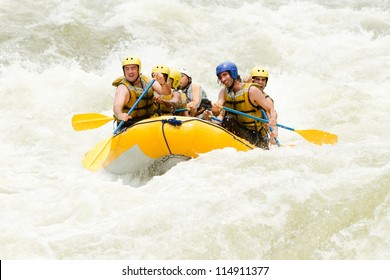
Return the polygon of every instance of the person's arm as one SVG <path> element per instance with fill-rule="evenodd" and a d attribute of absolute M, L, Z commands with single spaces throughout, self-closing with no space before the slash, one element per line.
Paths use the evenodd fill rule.
<path fill-rule="evenodd" d="M 252 83 L 252 79 L 253 80 L 251 76 L 247 76 L 243 78 L 243 82 L 248 83 Z"/>
<path fill-rule="evenodd" d="M 181 94 L 179 92 L 173 91 L 172 93 L 172 97 L 169 101 L 176 110 L 179 106 L 181 99 Z"/>
<path fill-rule="evenodd" d="M 171 90 L 168 85 L 165 81 L 163 74 L 159 73 L 154 73 L 153 78 L 159 83 L 153 83 L 152 87 L 154 91 L 161 95 L 169 95 L 171 92 Z M 150 83 L 150 80 L 148 80 L 148 83 Z"/>
<path fill-rule="evenodd" d="M 211 107 L 212 113 L 215 117 L 222 116 L 222 108 L 224 104 L 225 100 L 224 99 L 224 89 L 221 89 L 219 93 L 217 102 L 212 104 L 212 109 Z"/>
<path fill-rule="evenodd" d="M 131 117 L 126 114 L 128 113 L 123 112 L 123 109 L 126 103 L 127 104 L 130 100 L 130 95 L 128 89 L 122 84 L 118 86 L 115 94 L 114 103 L 113 109 L 114 113 L 119 120 L 123 120 L 126 121 L 131 118 Z"/>
<path fill-rule="evenodd" d="M 253 86 L 249 88 L 249 97 L 252 102 L 256 105 L 260 105 L 266 112 L 269 117 L 269 125 L 275 128 L 276 124 L 276 120 L 277 114 L 272 102 L 268 102 L 264 96 L 263 92 L 259 89 Z"/>
<path fill-rule="evenodd" d="M 169 107 L 170 107 L 174 110 L 176 110 L 178 108 L 179 104 L 181 98 L 180 93 L 176 92 L 172 92 L 172 98 L 169 100 L 165 100 L 164 98 L 163 103 L 164 103 Z"/>
<path fill-rule="evenodd" d="M 201 96 L 200 87 L 201 86 L 194 84 L 191 85 L 192 89 L 192 99 L 191 101 L 187 103 L 187 107 L 190 111 L 190 116 L 195 116 L 198 107 L 200 103 L 201 99 L 200 94 Z"/>
<path fill-rule="evenodd" d="M 163 98 L 163 96 L 158 94 L 155 95 L 154 100 L 157 103 L 163 104 L 168 107 L 171 108 L 173 109 L 171 110 L 175 110 L 177 109 L 179 105 L 181 100 L 181 96 L 179 92 L 172 92 L 172 98 L 168 100 Z"/>
<path fill-rule="evenodd" d="M 187 108 L 187 100 L 186 96 L 183 92 L 179 91 L 173 91 L 179 95 L 179 104 L 180 108 Z M 188 110 L 188 108 L 186 111 L 179 113 L 183 116 L 188 116 L 186 117 L 190 116 Z"/>
<path fill-rule="evenodd" d="M 274 103 L 272 99 L 268 96 L 264 98 L 266 99 L 266 100 L 274 109 Z M 278 115 L 276 111 L 275 112 L 275 119 L 277 122 Z M 267 117 L 270 118 L 270 116 L 271 115 L 267 114 Z M 277 126 L 276 129 L 277 131 Z"/>
<path fill-rule="evenodd" d="M 188 103 L 192 105 L 190 106 L 193 107 L 198 108 L 200 104 L 201 100 L 201 94 L 200 85 L 196 84 L 192 84 L 192 98 L 193 98 L 191 102 Z"/>
<path fill-rule="evenodd" d="M 268 128 L 271 139 L 271 144 L 276 144 L 275 137 L 277 140 L 278 136 L 278 127 L 276 126 L 272 128 L 274 129 L 270 129 L 270 127 L 268 124 Z M 272 99 L 268 96 L 269 97 L 266 97 L 267 102 L 274 107 L 274 103 Z M 276 111 L 275 112 L 275 119 L 277 123 L 277 121 L 278 115 Z M 269 113 L 266 113 L 268 120 L 270 117 Z"/>

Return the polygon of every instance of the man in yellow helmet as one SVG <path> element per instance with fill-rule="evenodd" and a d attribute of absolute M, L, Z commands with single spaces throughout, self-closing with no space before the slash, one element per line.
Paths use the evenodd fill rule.
<path fill-rule="evenodd" d="M 264 90 L 264 89 L 267 85 L 269 77 L 269 73 L 268 69 L 265 68 L 260 66 L 256 66 L 252 68 L 250 72 L 250 76 L 244 77 L 244 81 L 248 83 L 254 83 L 259 85 L 266 99 L 270 104 L 274 105 L 274 101 Z M 270 131 L 271 143 L 272 144 L 276 144 L 275 140 L 278 136 L 278 129 L 276 126 L 271 133 Z M 277 119 L 277 113 L 276 115 L 276 121 Z M 263 117 L 267 117 L 265 116 L 263 115 Z"/>
<path fill-rule="evenodd" d="M 268 80 L 269 76 L 269 72 L 267 69 L 260 66 L 256 66 L 252 68 L 250 72 L 250 76 L 245 77 L 243 80 L 247 83 L 254 83 L 258 84 L 260 88 L 263 92 L 266 98 L 272 102 L 273 104 L 273 100 L 264 90 L 267 85 Z"/>
<path fill-rule="evenodd" d="M 141 74 L 141 62 L 139 57 L 133 56 L 128 56 L 122 60 L 122 67 L 124 75 L 121 80 L 117 79 L 112 84 L 117 87 L 115 95 L 113 110 L 114 112 L 114 116 L 118 122 L 125 121 L 124 126 L 122 127 L 127 127 L 143 119 L 148 118 L 154 114 L 155 107 L 153 102 L 154 92 L 164 95 L 168 95 L 171 93 L 170 89 L 165 80 L 163 74 L 157 72 L 152 76 L 156 81 L 140 101 L 137 106 L 129 116 L 128 113 L 129 111 L 150 83 L 151 81 L 149 78 Z"/>
<path fill-rule="evenodd" d="M 268 81 L 269 75 L 269 74 L 268 70 L 262 67 L 258 66 L 255 67 L 250 70 L 250 77 L 252 78 L 252 82 L 260 85 L 262 90 L 264 91 L 264 89 L 266 86 Z M 248 80 L 247 82 L 249 82 Z"/>

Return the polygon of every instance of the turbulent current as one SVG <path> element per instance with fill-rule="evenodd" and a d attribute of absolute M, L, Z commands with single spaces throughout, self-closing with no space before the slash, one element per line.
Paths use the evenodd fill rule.
<path fill-rule="evenodd" d="M 203 259 L 328 260 L 351 259 L 371 260 L 390 259 L 390 125 L 389 121 L 390 95 L 390 5 L 388 1 L 352 1 L 222 0 L 210 1 L 170 0 L 98 1 L 84 0 L 18 1 L 0 0 L 0 92 L 1 96 L 0 155 L 0 259 Z M 299 130 L 316 129 L 337 134 L 340 140 L 336 146 L 310 144 L 298 134 L 288 130 L 279 129 L 280 148 L 240 152 L 230 149 L 214 150 L 195 159 L 179 163 L 165 173 L 156 173 L 151 170 L 118 176 L 104 170 L 89 172 L 81 164 L 84 154 L 100 141 L 109 137 L 114 129 L 110 123 L 93 130 L 75 132 L 70 122 L 74 114 L 96 112 L 111 116 L 115 89 L 110 83 L 122 74 L 121 59 L 130 54 L 139 56 L 142 61 L 142 72 L 149 77 L 153 65 L 166 64 L 174 68 L 185 67 L 192 72 L 194 82 L 202 85 L 214 103 L 220 88 L 215 75 L 215 66 L 226 60 L 236 62 L 241 76 L 247 76 L 252 66 L 261 65 L 269 69 L 270 76 L 266 91 L 274 100 L 279 123 Z"/>

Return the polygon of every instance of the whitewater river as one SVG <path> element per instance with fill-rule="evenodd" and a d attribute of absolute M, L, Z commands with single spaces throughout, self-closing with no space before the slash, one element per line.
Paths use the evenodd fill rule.
<path fill-rule="evenodd" d="M 121 259 L 200 260 L 375 260 L 390 259 L 390 126 L 389 119 L 390 97 L 390 1 L 296 1 L 278 0 L 156 1 L 146 0 L 101 2 L 88 0 L 12 1 L 0 0 L 0 144 L 0 259 L 77 260 Z M 153 66 L 157 64 L 188 68 L 192 73 L 194 82 L 202 84 L 211 100 L 215 102 L 220 88 L 215 75 L 215 67 L 226 59 L 235 62 L 242 77 L 253 67 L 260 64 L 269 69 L 270 76 L 266 92 L 274 99 L 279 123 L 301 130 L 316 129 L 337 134 L 340 140 L 336 146 L 318 146 L 309 143 L 297 133 L 279 128 L 279 139 L 283 146 L 266 151 L 258 149 L 248 152 L 237 152 L 231 149 L 216 150 L 179 164 L 162 175 L 147 171 L 119 176 L 100 170 L 94 173 L 87 170 L 81 164 L 84 154 L 100 141 L 109 137 L 113 129 L 110 123 L 93 130 L 75 132 L 71 124 L 72 115 L 79 113 L 96 112 L 111 116 L 114 92 L 111 82 L 121 74 L 121 59 L 131 53 L 142 59 L 142 72 L 149 76 Z"/>

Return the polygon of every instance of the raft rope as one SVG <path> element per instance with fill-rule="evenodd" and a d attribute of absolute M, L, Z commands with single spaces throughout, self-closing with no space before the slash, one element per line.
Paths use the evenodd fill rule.
<path fill-rule="evenodd" d="M 168 119 L 163 119 L 162 122 L 164 123 L 168 123 L 174 126 L 180 126 L 182 125 L 182 121 L 181 120 L 177 120 L 175 116 L 174 118 Z"/>
<path fill-rule="evenodd" d="M 172 153 L 165 135 L 164 127 L 166 123 L 170 124 L 176 127 L 176 126 L 180 126 L 182 125 L 182 121 L 177 119 L 176 120 L 176 117 L 173 118 L 160 120 L 162 121 L 162 132 L 164 139 L 165 142 L 169 152 L 172 156 Z"/>

